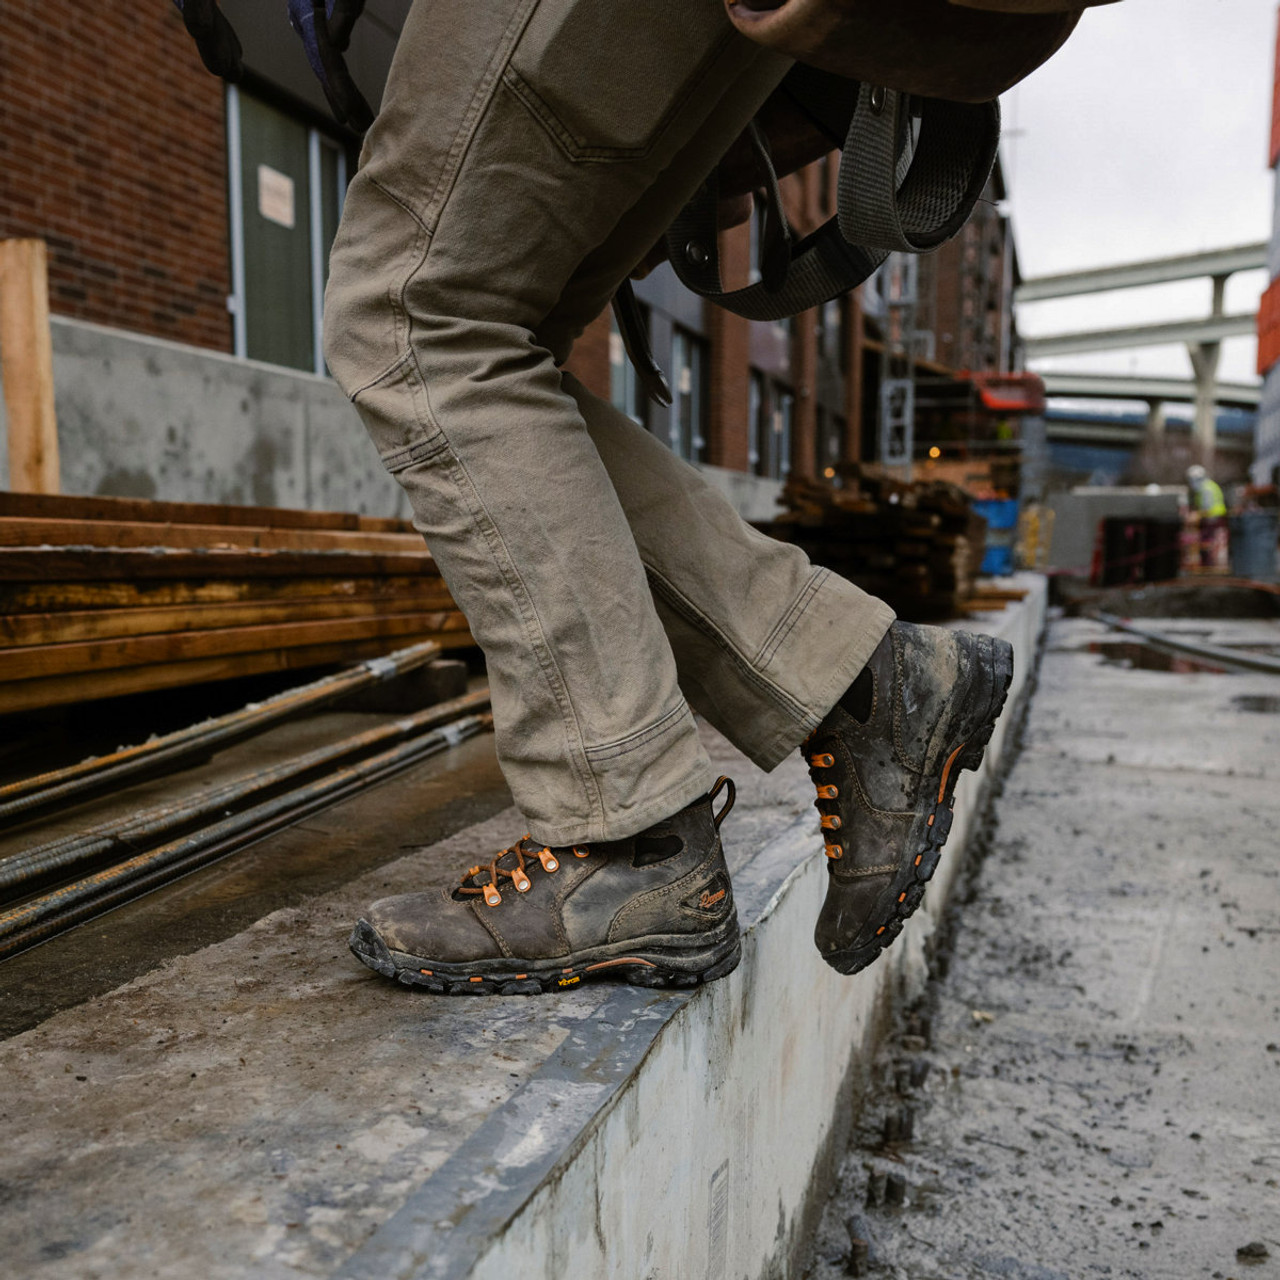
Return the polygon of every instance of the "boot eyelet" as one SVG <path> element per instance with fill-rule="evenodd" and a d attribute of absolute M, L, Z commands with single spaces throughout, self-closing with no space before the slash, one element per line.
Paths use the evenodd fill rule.
<path fill-rule="evenodd" d="M 492 885 L 488 885 L 484 887 L 484 897 L 486 904 L 490 907 L 496 907 L 501 904 L 502 898 L 500 892 Z"/>
<path fill-rule="evenodd" d="M 834 767 L 835 762 L 834 756 L 829 753 L 821 753 L 811 758 L 810 763 L 813 767 L 822 768 Z"/>
<path fill-rule="evenodd" d="M 829 843 L 824 845 L 824 851 L 828 859 L 833 860 L 838 860 L 842 858 L 844 854 L 843 848 L 838 844 L 833 844 Z"/>
<path fill-rule="evenodd" d="M 838 815 L 823 815 L 821 819 L 821 827 L 826 830 L 839 830 L 842 826 L 842 821 Z"/>
<path fill-rule="evenodd" d="M 584 859 L 588 857 L 590 853 L 590 849 L 589 848 L 580 849 L 575 845 L 572 850 L 575 857 L 580 859 Z"/>
<path fill-rule="evenodd" d="M 820 800 L 834 800 L 838 798 L 839 794 L 839 790 L 837 786 L 833 785 L 823 785 L 817 787 L 817 795 Z"/>
<path fill-rule="evenodd" d="M 526 893 L 532 888 L 532 882 L 528 877 L 517 871 L 513 877 L 514 886 L 519 893 Z"/>

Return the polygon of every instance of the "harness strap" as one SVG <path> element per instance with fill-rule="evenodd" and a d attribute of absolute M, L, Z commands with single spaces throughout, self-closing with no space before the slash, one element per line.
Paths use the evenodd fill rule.
<path fill-rule="evenodd" d="M 785 272 L 777 269 L 773 246 L 762 244 L 769 277 L 742 289 L 725 291 L 720 276 L 716 217 L 719 198 L 719 176 L 714 170 L 667 232 L 668 255 L 676 274 L 689 289 L 750 320 L 777 320 L 820 305 L 865 281 L 893 251 L 921 252 L 937 247 L 963 226 L 989 178 L 997 152 L 1000 116 L 998 103 L 962 104 L 915 98 L 871 85 L 859 85 L 840 167 L 837 216 L 792 246 Z M 755 146 L 766 171 L 766 206 L 776 200 L 777 181 L 765 146 Z"/>

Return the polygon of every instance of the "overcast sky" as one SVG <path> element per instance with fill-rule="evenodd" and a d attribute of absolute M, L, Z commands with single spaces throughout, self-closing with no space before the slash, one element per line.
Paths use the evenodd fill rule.
<path fill-rule="evenodd" d="M 1267 165 L 1278 0 L 1125 0 L 1086 12 L 1073 38 L 1056 57 L 1005 97 L 1004 161 L 1023 277 L 1266 240 L 1270 240 L 1274 178 Z M 1023 306 L 1019 323 L 1024 334 L 1039 334 L 1207 315 L 1211 287 L 1198 282 Z M 1041 360 L 1036 368 L 1191 374 L 1185 350 L 1168 348 Z M 1234 338 L 1224 346 L 1221 376 L 1234 380 L 1254 379 L 1255 340 Z M 1234 276 L 1227 295 L 1227 311 L 1252 310 L 1267 280 L 1264 272 Z"/>

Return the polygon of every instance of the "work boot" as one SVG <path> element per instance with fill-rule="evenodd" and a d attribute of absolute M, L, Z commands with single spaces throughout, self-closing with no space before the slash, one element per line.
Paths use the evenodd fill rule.
<path fill-rule="evenodd" d="M 457 887 L 378 900 L 357 924 L 348 945 L 359 960 L 382 975 L 441 994 L 532 994 L 574 987 L 589 979 L 608 978 L 648 987 L 685 987 L 719 978 L 735 968 L 741 955 L 738 922 L 718 831 L 734 802 L 734 784 L 722 776 L 709 794 L 636 836 L 616 841 L 552 849 L 527 836 L 486 865 L 471 868 Z M 717 815 L 712 804 L 721 791 L 727 791 L 726 803 Z"/>
<path fill-rule="evenodd" d="M 827 895 L 815 929 L 815 942 L 826 963 L 848 975 L 867 967 L 891 943 L 921 901 L 951 827 L 955 785 L 960 770 L 978 768 L 1005 701 L 1013 673 L 1013 650 L 1007 642 L 988 636 L 894 622 L 861 674 L 802 747 L 816 790 L 829 874 Z"/>

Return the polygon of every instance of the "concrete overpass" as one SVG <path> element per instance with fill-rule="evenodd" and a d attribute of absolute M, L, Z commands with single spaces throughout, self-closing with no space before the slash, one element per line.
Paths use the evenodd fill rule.
<path fill-rule="evenodd" d="M 1175 379 L 1136 380 L 1075 375 L 1045 375 L 1049 395 L 1142 399 L 1150 405 L 1148 428 L 1154 435 L 1163 430 L 1165 400 L 1192 400 L 1195 407 L 1195 431 L 1201 450 L 1210 461 L 1216 442 L 1216 406 L 1241 403 L 1237 396 L 1251 391 L 1252 401 L 1243 407 L 1257 407 L 1257 392 L 1239 385 L 1221 394 L 1217 381 L 1222 341 L 1256 332 L 1256 313 L 1225 314 L 1225 286 L 1230 275 L 1267 266 L 1267 244 L 1258 243 L 1024 280 L 1015 293 L 1015 302 L 1028 303 L 1208 277 L 1214 286 L 1209 316 L 1165 323 L 1040 336 L 1025 340 L 1029 358 L 1184 343 L 1191 361 L 1195 379 L 1186 381 Z M 1170 394 L 1136 391 L 1138 382 L 1161 384 Z M 1065 380 L 1075 378 L 1075 390 L 1062 389 Z"/>

